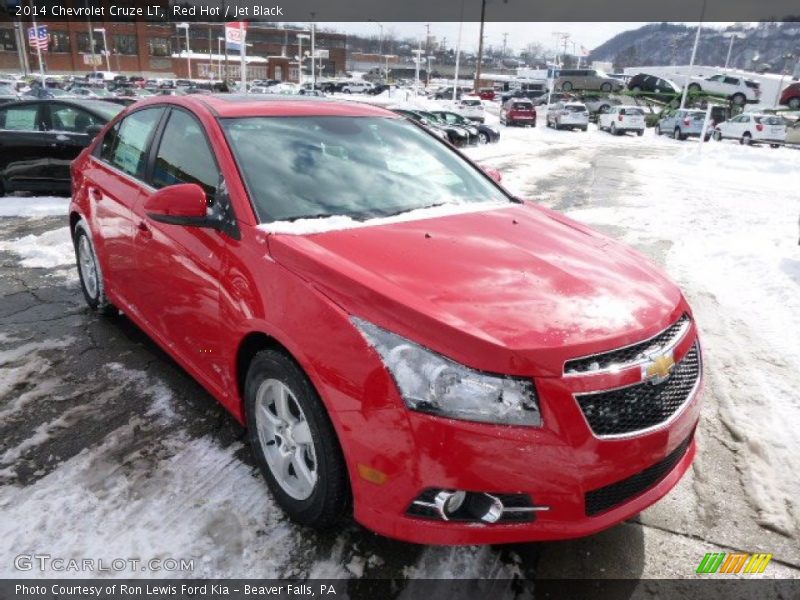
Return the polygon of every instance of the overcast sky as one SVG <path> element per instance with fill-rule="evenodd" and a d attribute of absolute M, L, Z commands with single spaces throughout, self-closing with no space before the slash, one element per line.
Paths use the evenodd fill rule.
<path fill-rule="evenodd" d="M 578 52 L 581 45 L 590 50 L 617 34 L 624 31 L 637 28 L 647 23 L 633 22 L 583 23 L 579 22 L 557 23 L 530 23 L 486 22 L 484 31 L 486 44 L 497 47 L 502 47 L 504 33 L 508 33 L 508 47 L 519 51 L 532 42 L 537 42 L 549 49 L 555 46 L 555 37 L 552 32 L 567 32 L 571 35 L 568 51 L 572 52 L 571 42 L 575 42 Z M 426 23 L 387 22 L 383 24 L 385 37 L 392 32 L 396 38 L 413 37 L 423 41 L 426 34 Z M 381 28 L 374 22 L 359 22 L 357 23 L 320 23 L 320 27 L 325 27 L 348 33 L 378 37 Z M 430 24 L 431 35 L 440 40 L 445 37 L 448 47 L 455 47 L 459 31 L 459 23 L 436 22 Z M 479 22 L 463 23 L 462 36 L 462 48 L 466 51 L 477 51 L 479 32 Z M 705 26 L 720 26 L 725 24 L 710 23 Z"/>

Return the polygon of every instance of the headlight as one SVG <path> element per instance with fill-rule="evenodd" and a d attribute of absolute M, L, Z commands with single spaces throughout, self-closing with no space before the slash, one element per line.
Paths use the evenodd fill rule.
<path fill-rule="evenodd" d="M 462 420 L 511 425 L 540 426 L 542 422 L 533 381 L 515 377 L 485 374 L 455 362 L 404 338 L 356 317 L 351 317 L 352 321 L 369 343 L 377 351 L 394 380 L 407 406 L 414 410 Z"/>

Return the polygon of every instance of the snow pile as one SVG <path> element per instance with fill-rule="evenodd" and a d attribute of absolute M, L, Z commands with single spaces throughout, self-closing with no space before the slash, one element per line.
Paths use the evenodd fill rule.
<path fill-rule="evenodd" d="M 64 227 L 36 235 L 32 234 L 10 241 L 0 241 L 0 251 L 10 252 L 18 255 L 22 266 L 32 268 L 53 268 L 75 264 L 75 254 L 70 234 L 69 227 Z"/>
<path fill-rule="evenodd" d="M 507 208 L 513 204 L 503 202 L 478 202 L 474 203 L 450 203 L 440 206 L 416 209 L 393 216 L 368 219 L 361 221 L 353 219 L 347 216 L 335 216 L 307 219 L 299 219 L 292 221 L 277 221 L 259 225 L 258 228 L 269 233 L 278 234 L 305 235 L 383 225 L 427 219 Z"/>
<path fill-rule="evenodd" d="M 60 197 L 34 197 L 30 198 L 22 197 L 0 197 L 0 217 L 31 217 L 36 218 L 50 216 L 66 216 L 67 214 L 70 198 Z"/>
<path fill-rule="evenodd" d="M 763 526 L 791 536 L 800 533 L 800 481 L 795 462 L 800 452 L 800 372 L 800 250 L 797 245 L 800 204 L 796 181 L 800 166 L 800 153 L 787 149 L 773 150 L 724 142 L 705 144 L 701 154 L 696 144 L 684 148 L 673 160 L 638 159 L 633 165 L 646 195 L 622 196 L 619 207 L 571 211 L 570 216 L 591 224 L 625 225 L 629 242 L 645 245 L 664 240 L 672 242 L 665 255 L 666 268 L 686 290 L 695 309 L 705 349 L 709 391 L 719 399 L 721 419 L 740 443 L 737 449 L 745 487 Z"/>

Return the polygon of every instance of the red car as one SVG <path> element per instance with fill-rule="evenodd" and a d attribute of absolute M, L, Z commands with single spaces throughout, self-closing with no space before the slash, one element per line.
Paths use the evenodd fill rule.
<path fill-rule="evenodd" d="M 478 90 L 478 95 L 480 99 L 490 101 L 494 100 L 496 96 L 496 91 L 492 88 L 482 88 Z"/>
<path fill-rule="evenodd" d="M 702 369 L 699 342 L 691 311 L 679 288 L 638 253 L 555 212 L 514 197 L 445 142 L 389 111 L 362 104 L 279 98 L 268 101 L 232 96 L 164 96 L 138 102 L 112 121 L 74 163 L 70 222 L 83 292 L 90 307 L 101 313 L 120 308 L 247 427 L 250 445 L 277 503 L 297 522 L 324 528 L 347 516 L 384 535 L 425 544 L 502 543 L 581 536 L 600 531 L 633 516 L 665 495 L 688 469 L 695 453 L 694 433 L 700 413 Z"/>
<path fill-rule="evenodd" d="M 787 106 L 794 110 L 800 109 L 800 82 L 794 82 L 789 85 L 782 91 L 780 99 L 780 105 Z"/>
<path fill-rule="evenodd" d="M 517 98 L 512 98 L 503 105 L 500 111 L 499 119 L 501 124 L 508 126 L 519 125 L 536 127 L 537 112 L 533 102 L 527 99 Z"/>

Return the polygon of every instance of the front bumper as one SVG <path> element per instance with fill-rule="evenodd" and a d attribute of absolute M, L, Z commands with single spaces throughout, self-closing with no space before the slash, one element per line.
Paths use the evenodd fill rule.
<path fill-rule="evenodd" d="M 668 422 L 638 434 L 613 437 L 596 437 L 574 397 L 586 382 L 569 382 L 567 377 L 537 379 L 543 420 L 542 428 L 499 426 L 441 418 L 399 408 L 378 411 L 368 416 L 356 410 L 339 414 L 341 425 L 349 434 L 349 462 L 355 502 L 355 517 L 361 524 L 381 534 L 406 541 L 430 544 L 491 544 L 560 539 L 590 535 L 631 518 L 666 495 L 691 465 L 696 449 L 694 434 L 699 419 L 702 395 L 702 374 L 688 399 Z M 412 516 L 408 513 L 413 501 L 430 488 L 494 494 L 528 494 L 536 507 L 548 507 L 528 522 L 504 523 L 458 522 Z M 361 463 L 379 470 L 388 477 L 379 485 L 357 476 Z M 618 499 L 597 509 L 596 496 L 612 489 Z M 687 352 L 688 339 L 681 352 Z"/>

